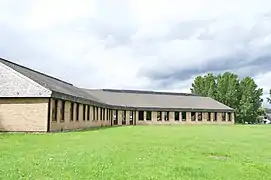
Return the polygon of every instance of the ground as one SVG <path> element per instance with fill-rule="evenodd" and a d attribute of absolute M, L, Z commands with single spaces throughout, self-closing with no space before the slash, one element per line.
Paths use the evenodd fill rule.
<path fill-rule="evenodd" d="M 211 125 L 207 126 L 203 125 L 196 126 L 190 125 L 178 126 L 135 126 L 108 128 L 96 130 L 76 132 L 41 134 L 0 134 L 0 179 L 33 179 L 37 180 L 62 179 L 91 179 L 96 180 L 100 179 L 104 180 L 111 179 L 118 180 L 137 179 L 159 179 L 163 180 L 180 179 L 204 179 L 208 180 L 223 179 L 237 180 L 246 179 L 271 179 L 271 126 L 265 125 L 228 125 L 224 126 L 216 125 Z"/>

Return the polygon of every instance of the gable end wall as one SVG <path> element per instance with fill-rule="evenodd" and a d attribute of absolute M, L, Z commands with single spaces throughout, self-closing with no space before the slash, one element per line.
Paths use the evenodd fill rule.
<path fill-rule="evenodd" d="M 51 91 L 32 80 L 25 76 L 19 73 L 11 68 L 7 66 L 2 63 L 0 63 L 0 97 L 50 97 L 52 92 Z"/>

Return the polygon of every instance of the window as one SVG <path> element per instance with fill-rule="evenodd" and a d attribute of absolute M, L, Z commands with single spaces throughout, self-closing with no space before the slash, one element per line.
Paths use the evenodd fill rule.
<path fill-rule="evenodd" d="M 229 111 L 228 116 L 228 121 L 231 121 L 231 113 Z"/>
<path fill-rule="evenodd" d="M 169 111 L 165 112 L 164 119 L 165 121 L 169 121 L 169 112 L 167 112 Z"/>
<path fill-rule="evenodd" d="M 64 122 L 65 118 L 65 101 L 61 101 L 61 105 L 60 112 L 61 115 L 60 122 Z"/>
<path fill-rule="evenodd" d="M 162 121 L 162 112 L 160 111 L 158 112 L 157 113 L 157 121 Z"/>
<path fill-rule="evenodd" d="M 84 103 L 83 108 L 83 121 L 85 121 L 86 117 L 85 118 L 86 112 L 86 105 Z"/>
<path fill-rule="evenodd" d="M 211 121 L 211 112 L 208 112 L 208 116 L 207 121 Z"/>
<path fill-rule="evenodd" d="M 103 113 L 102 111 L 102 108 L 99 108 L 100 112 L 100 117 L 99 119 L 101 122 Z"/>
<path fill-rule="evenodd" d="M 214 115 L 214 121 L 217 121 L 217 112 L 215 112 Z"/>
<path fill-rule="evenodd" d="M 139 121 L 143 121 L 144 119 L 144 111 L 139 111 Z"/>
<path fill-rule="evenodd" d="M 195 121 L 196 119 L 196 113 L 195 112 L 191 112 L 191 121 Z"/>
<path fill-rule="evenodd" d="M 202 112 L 198 112 L 198 121 L 202 121 Z"/>
<path fill-rule="evenodd" d="M 103 121 L 105 121 L 105 108 L 103 108 Z"/>
<path fill-rule="evenodd" d="M 147 121 L 151 121 L 152 117 L 152 112 L 151 111 L 147 111 L 146 114 L 146 119 Z"/>
<path fill-rule="evenodd" d="M 90 106 L 88 104 L 87 109 L 87 121 L 91 120 L 90 119 Z"/>
<path fill-rule="evenodd" d="M 73 120 L 74 116 L 73 118 L 74 114 L 74 103 L 71 103 L 70 110 L 70 121 L 74 121 Z"/>
<path fill-rule="evenodd" d="M 111 109 L 107 110 L 109 111 L 108 114 L 109 114 L 108 119 L 109 120 L 111 121 L 112 117 L 112 110 Z"/>
<path fill-rule="evenodd" d="M 122 111 L 122 125 L 125 125 L 126 123 L 126 110 Z"/>
<path fill-rule="evenodd" d="M 133 125 L 134 115 L 133 111 L 130 111 L 130 119 L 129 117 L 130 121 L 130 125 Z"/>
<path fill-rule="evenodd" d="M 54 100 L 54 103 L 52 109 L 52 121 L 57 122 L 57 118 L 58 104 L 58 100 Z"/>
<path fill-rule="evenodd" d="M 96 108 L 97 107 L 93 106 L 93 110 L 92 119 L 93 121 L 97 119 L 95 119 L 96 117 L 95 118 L 96 114 Z"/>
<path fill-rule="evenodd" d="M 223 112 L 222 115 L 222 121 L 226 121 L 226 113 Z"/>
<path fill-rule="evenodd" d="M 182 121 L 186 121 L 186 112 L 182 112 Z"/>
<path fill-rule="evenodd" d="M 113 112 L 114 124 L 114 125 L 118 125 L 118 110 L 116 110 Z"/>
<path fill-rule="evenodd" d="M 175 112 L 174 117 L 175 117 L 175 121 L 179 121 L 180 119 L 179 113 L 180 114 L 179 112 Z"/>
<path fill-rule="evenodd" d="M 79 107 L 80 107 L 78 103 L 76 105 L 76 121 L 79 121 Z"/>

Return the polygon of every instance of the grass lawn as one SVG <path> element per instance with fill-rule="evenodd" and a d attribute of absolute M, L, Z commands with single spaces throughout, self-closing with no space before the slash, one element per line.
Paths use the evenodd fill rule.
<path fill-rule="evenodd" d="M 265 125 L 224 126 L 212 125 L 208 126 L 204 125 L 197 126 L 189 125 L 183 126 L 131 126 L 76 132 L 44 134 L 0 134 L 0 179 L 6 180 L 29 179 L 41 180 L 50 179 L 71 179 L 76 180 L 81 179 L 106 180 L 111 179 L 116 180 L 121 179 L 125 180 L 130 179 L 159 179 L 163 180 L 178 179 L 206 179 L 210 180 L 221 179 L 237 180 L 246 179 L 258 180 L 265 179 L 271 179 L 271 126 Z"/>

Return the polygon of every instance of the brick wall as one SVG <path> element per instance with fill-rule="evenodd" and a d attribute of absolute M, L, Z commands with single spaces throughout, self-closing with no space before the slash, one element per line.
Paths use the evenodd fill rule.
<path fill-rule="evenodd" d="M 0 98 L 0 131 L 37 131 L 46 132 L 47 130 L 48 103 L 48 99 L 44 98 Z"/>

